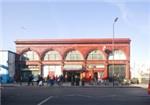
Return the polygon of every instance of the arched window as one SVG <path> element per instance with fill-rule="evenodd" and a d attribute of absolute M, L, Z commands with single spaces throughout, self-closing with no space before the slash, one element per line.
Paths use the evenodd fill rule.
<path fill-rule="evenodd" d="M 74 51 L 76 50 L 72 51 L 71 51 L 67 53 L 65 60 L 84 60 L 83 56 L 82 55 L 79 51 Z"/>
<path fill-rule="evenodd" d="M 61 54 L 60 56 L 59 52 L 55 51 L 49 51 L 45 54 L 44 59 L 45 60 L 61 60 Z"/>
<path fill-rule="evenodd" d="M 87 60 L 103 60 L 104 59 L 104 55 L 98 50 L 95 50 L 91 52 L 88 54 Z"/>
<path fill-rule="evenodd" d="M 24 53 L 23 53 L 20 58 L 21 61 L 32 61 L 39 60 L 39 57 L 37 53 L 33 51 L 28 51 Z"/>
<path fill-rule="evenodd" d="M 124 52 L 120 50 L 115 50 L 114 52 L 109 54 L 109 58 L 107 59 L 112 60 L 114 59 L 115 60 L 126 60 L 126 56 Z M 114 54 L 114 58 L 113 56 Z"/>

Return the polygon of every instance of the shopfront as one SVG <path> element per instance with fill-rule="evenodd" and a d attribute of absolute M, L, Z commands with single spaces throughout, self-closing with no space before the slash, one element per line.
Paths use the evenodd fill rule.
<path fill-rule="evenodd" d="M 108 70 L 109 78 L 111 82 L 112 78 L 120 79 L 121 80 L 125 79 L 126 65 L 109 65 Z"/>
<path fill-rule="evenodd" d="M 44 65 L 43 68 L 43 77 L 46 78 L 49 74 L 50 78 L 51 76 L 58 77 L 62 75 L 63 75 L 61 68 L 61 65 Z"/>
<path fill-rule="evenodd" d="M 86 79 L 89 80 L 94 79 L 95 77 L 96 80 L 100 79 L 104 79 L 105 77 L 105 75 L 107 75 L 106 69 L 104 64 L 88 64 L 87 67 L 88 67 L 86 71 Z"/>
<path fill-rule="evenodd" d="M 78 77 L 80 78 L 81 73 L 85 72 L 84 71 L 83 66 L 79 64 L 74 65 L 76 64 L 69 64 L 71 65 L 66 64 L 65 66 L 64 64 L 63 72 L 64 80 L 67 82 L 71 82 L 73 78 Z"/>
<path fill-rule="evenodd" d="M 16 50 L 17 54 L 21 57 L 16 60 L 17 65 L 18 63 L 18 68 L 17 72 L 21 72 L 22 77 L 26 79 L 28 75 L 32 73 L 34 75 L 35 75 L 39 74 L 45 78 L 49 75 L 59 76 L 62 75 L 66 78 L 67 81 L 71 81 L 71 77 L 76 75 L 81 77 L 80 78 L 84 77 L 87 79 L 85 80 L 90 80 L 94 78 L 101 79 L 109 79 L 113 77 L 112 75 L 117 75 L 121 78 L 131 79 L 130 78 L 130 39 L 128 38 L 116 38 L 118 39 L 105 38 L 103 39 L 97 38 L 95 39 L 50 39 L 42 40 L 44 39 L 36 40 L 17 40 L 16 43 Z M 114 39 L 114 51 L 112 48 Z"/>
<path fill-rule="evenodd" d="M 38 65 L 26 65 L 21 69 L 21 73 L 22 81 L 28 81 L 29 76 L 32 75 L 33 75 L 34 78 L 38 76 L 39 74 L 40 76 L 40 72 L 41 73 Z"/>

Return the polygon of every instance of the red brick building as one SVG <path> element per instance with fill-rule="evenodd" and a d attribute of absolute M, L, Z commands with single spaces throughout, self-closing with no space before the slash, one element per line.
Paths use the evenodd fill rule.
<path fill-rule="evenodd" d="M 93 77 L 105 79 L 110 78 L 114 75 L 112 74 L 117 75 L 121 78 L 125 78 L 130 79 L 130 39 L 126 38 L 120 38 L 114 39 L 114 45 L 113 43 L 113 39 L 108 38 L 102 39 L 96 38 L 98 39 L 50 39 L 28 40 L 19 40 L 15 41 L 16 45 L 16 52 L 18 55 L 16 62 L 18 64 L 17 69 L 17 76 L 22 76 L 23 79 L 26 79 L 30 73 L 31 73 L 35 76 L 39 74 L 42 75 L 45 79 L 48 75 L 52 75 L 56 76 L 63 75 L 67 78 L 68 81 L 70 81 L 72 75 L 77 75 L 81 77 L 85 76 L 87 80 L 93 78 Z M 114 47 L 114 51 L 112 50 Z"/>

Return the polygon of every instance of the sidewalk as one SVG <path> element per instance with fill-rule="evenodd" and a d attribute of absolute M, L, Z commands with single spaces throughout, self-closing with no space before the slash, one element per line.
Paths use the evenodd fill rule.
<path fill-rule="evenodd" d="M 103 84 L 99 85 L 93 85 L 95 84 L 91 85 L 89 83 L 85 83 L 85 85 L 83 86 L 79 85 L 81 86 L 71 86 L 71 83 L 67 82 L 68 83 L 64 83 L 60 86 L 59 86 L 56 84 L 52 85 L 54 86 L 48 86 L 45 82 L 43 87 L 67 87 L 78 88 L 76 87 L 90 88 L 90 87 L 93 88 L 142 88 L 147 89 L 148 85 L 146 84 L 138 84 L 124 85 L 114 85 L 114 87 L 112 83 L 110 83 L 106 85 Z M 0 84 L 0 88 L 7 87 L 15 87 L 28 86 L 27 83 L 22 83 L 21 85 L 18 83 L 10 83 L 6 84 Z M 34 83 L 33 87 L 34 86 L 35 87 L 39 87 Z M 30 86 L 32 86 L 31 84 Z"/>
<path fill-rule="evenodd" d="M 136 87 L 144 88 L 147 89 L 148 88 L 148 84 L 131 84 L 131 86 Z"/>

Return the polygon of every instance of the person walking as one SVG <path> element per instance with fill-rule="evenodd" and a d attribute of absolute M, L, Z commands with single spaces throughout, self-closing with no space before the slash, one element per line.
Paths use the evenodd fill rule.
<path fill-rule="evenodd" d="M 43 77 L 41 75 L 39 79 L 39 84 L 37 85 L 42 86 L 43 86 Z"/>

